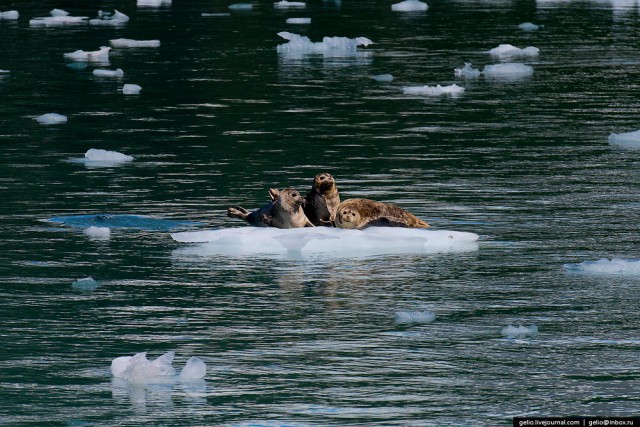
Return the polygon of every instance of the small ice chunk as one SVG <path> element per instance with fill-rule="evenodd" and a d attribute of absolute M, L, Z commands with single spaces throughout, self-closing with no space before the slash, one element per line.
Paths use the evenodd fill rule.
<path fill-rule="evenodd" d="M 67 117 L 63 115 L 56 113 L 47 113 L 37 117 L 36 119 L 39 123 L 47 125 L 65 123 L 67 122 Z"/>
<path fill-rule="evenodd" d="M 530 77 L 533 73 L 533 67 L 520 63 L 501 63 L 503 64 L 485 65 L 483 72 L 486 79 L 505 80 L 515 80 Z"/>
<path fill-rule="evenodd" d="M 394 4 L 393 3 L 391 7 L 392 11 L 412 12 L 415 11 L 427 11 L 428 7 L 427 3 L 417 0 L 407 0 Z"/>
<path fill-rule="evenodd" d="M 119 68 L 115 70 L 99 69 L 97 69 L 93 70 L 93 75 L 99 77 L 121 78 L 125 75 L 122 69 Z"/>
<path fill-rule="evenodd" d="M 119 152 L 100 149 L 90 148 L 85 154 L 85 160 L 95 162 L 120 163 L 124 163 L 133 161 L 135 159 L 131 156 L 129 156 Z"/>
<path fill-rule="evenodd" d="M 403 93 L 410 95 L 426 95 L 430 96 L 449 95 L 456 95 L 462 93 L 465 89 L 459 86 L 454 83 L 454 84 L 447 86 L 443 86 L 439 85 L 435 86 L 429 86 L 427 85 L 421 86 L 403 87 Z"/>
<path fill-rule="evenodd" d="M 8 74 L 11 72 L 8 70 L 1 70 L 0 68 L 0 74 Z"/>
<path fill-rule="evenodd" d="M 510 324 L 501 330 L 502 335 L 508 338 L 522 338 L 527 336 L 534 337 L 538 332 L 538 328 L 535 324 L 528 327 L 523 325 L 515 326 Z"/>
<path fill-rule="evenodd" d="M 469 79 L 474 79 L 479 77 L 481 73 L 479 69 L 473 68 L 471 63 L 465 63 L 463 67 L 454 69 L 454 76 Z"/>
<path fill-rule="evenodd" d="M 109 56 L 109 52 L 111 49 L 111 47 L 102 46 L 98 51 L 89 51 L 77 50 L 73 52 L 69 53 L 64 53 L 63 56 L 68 59 L 75 61 L 94 61 L 103 62 L 108 61 Z"/>
<path fill-rule="evenodd" d="M 311 18 L 305 18 L 299 17 L 301 18 L 290 18 L 286 19 L 286 23 L 289 24 L 311 24 Z"/>
<path fill-rule="evenodd" d="M 379 74 L 381 75 L 377 75 L 373 76 L 373 79 L 379 82 L 390 82 L 394 80 L 394 76 L 390 74 Z"/>
<path fill-rule="evenodd" d="M 160 46 L 160 40 L 136 40 L 130 39 L 121 38 L 117 39 L 110 40 L 110 42 L 113 47 L 120 48 L 124 47 L 129 48 L 146 47 L 150 47 L 154 48 Z"/>
<path fill-rule="evenodd" d="M 278 9 L 289 8 L 305 8 L 307 3 L 303 2 L 293 1 L 282 0 L 277 2 L 273 3 L 274 8 L 280 8 Z"/>
<path fill-rule="evenodd" d="M 230 13 L 201 13 L 201 16 L 206 17 L 223 17 L 230 16 Z"/>
<path fill-rule="evenodd" d="M 228 6 L 229 9 L 238 11 L 239 10 L 252 10 L 253 8 L 253 4 L 251 3 L 236 3 Z"/>
<path fill-rule="evenodd" d="M 370 39 L 363 37 L 352 38 L 342 37 L 324 37 L 322 42 L 312 42 L 308 37 L 288 32 L 280 32 L 276 34 L 289 42 L 277 46 L 277 52 L 286 55 L 321 54 L 328 56 L 350 56 L 357 55 L 357 46 L 367 46 L 374 43 Z"/>
<path fill-rule="evenodd" d="M 523 31 L 536 31 L 544 27 L 541 25 L 534 24 L 530 22 L 524 22 L 526 23 L 522 23 L 517 27 Z"/>
<path fill-rule="evenodd" d="M 121 25 L 129 21 L 129 17 L 122 13 L 117 10 L 116 9 L 113 15 L 107 15 L 103 13 L 99 13 L 99 19 L 91 19 L 89 22 L 90 25 L 113 26 Z"/>
<path fill-rule="evenodd" d="M 98 282 L 91 277 L 87 277 L 85 278 L 79 279 L 75 281 L 71 284 L 74 289 L 89 291 L 94 290 L 99 286 Z"/>
<path fill-rule="evenodd" d="M 422 311 L 400 311 L 396 312 L 395 317 L 395 322 L 401 324 L 417 324 L 430 323 L 434 321 L 436 317 L 434 313 L 428 310 Z"/>
<path fill-rule="evenodd" d="M 640 130 L 636 131 L 618 134 L 614 133 L 610 134 L 608 138 L 609 145 L 616 145 L 625 148 L 640 149 Z"/>
<path fill-rule="evenodd" d="M 604 258 L 596 261 L 587 261 L 577 264 L 565 264 L 564 268 L 570 272 L 594 274 L 632 275 L 640 275 L 640 260 L 627 260 L 616 258 L 608 259 Z"/>
<path fill-rule="evenodd" d="M 180 374 L 179 379 L 183 381 L 194 380 L 203 378 L 206 374 L 206 365 L 199 357 L 192 356 L 187 362 Z"/>
<path fill-rule="evenodd" d="M 500 44 L 499 46 L 488 51 L 492 56 L 501 57 L 534 57 L 539 55 L 539 49 L 535 47 L 518 48 L 510 44 Z"/>
<path fill-rule="evenodd" d="M 125 84 L 122 89 L 123 94 L 128 95 L 134 95 L 139 94 L 142 88 L 139 85 L 135 84 Z"/>
<path fill-rule="evenodd" d="M 170 5 L 172 4 L 172 0 L 137 0 L 137 6 L 150 7 L 159 7 L 165 5 Z"/>
<path fill-rule="evenodd" d="M 110 228 L 104 227 L 100 227 L 92 226 L 82 231 L 84 232 L 82 233 L 93 239 L 100 240 L 109 240 L 110 238 L 111 232 Z"/>
<path fill-rule="evenodd" d="M 0 20 L 17 20 L 19 17 L 19 12 L 15 10 L 9 10 L 11 11 L 0 12 Z"/>
<path fill-rule="evenodd" d="M 67 11 L 59 9 L 54 9 L 50 11 L 50 17 L 41 17 L 32 19 L 28 22 L 30 26 L 42 26 L 49 27 L 70 25 L 77 24 L 86 24 L 89 18 L 82 16 L 74 17 L 76 16 L 69 16 L 69 13 Z"/>
<path fill-rule="evenodd" d="M 50 11 L 50 15 L 53 17 L 69 16 L 69 12 L 66 11 L 61 9 L 54 9 Z"/>

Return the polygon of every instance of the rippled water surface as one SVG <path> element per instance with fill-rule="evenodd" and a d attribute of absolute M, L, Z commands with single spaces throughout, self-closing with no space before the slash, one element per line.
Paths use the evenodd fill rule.
<path fill-rule="evenodd" d="M 635 275 L 575 273 L 562 266 L 605 258 L 640 259 L 640 152 L 608 145 L 609 134 L 639 130 L 640 14 L 636 1 L 497 1 L 433 0 L 425 13 L 391 12 L 391 1 L 308 1 L 306 9 L 275 10 L 271 2 L 255 2 L 252 11 L 229 11 L 224 1 L 176 1 L 160 8 L 137 7 L 134 1 L 60 2 L 27 0 L 2 2 L 0 11 L 19 10 L 19 21 L 0 21 L 0 69 L 11 71 L 0 75 L 0 220 L 0 318 L 0 425 L 452 425 L 510 425 L 514 416 L 632 416 L 640 406 L 640 279 Z M 480 234 L 479 250 L 463 252 L 286 256 L 259 254 L 195 254 L 169 236 L 175 230 L 241 227 L 240 221 L 226 217 L 227 206 L 258 207 L 267 201 L 268 187 L 308 189 L 318 171 L 333 173 L 343 198 L 364 197 L 398 204 L 438 228 Z M 113 358 L 147 351 L 150 358 L 175 350 L 177 369 L 194 355 L 207 363 L 203 382 L 142 385 L 113 380 L 109 368 Z M 476 69 L 502 61 L 485 52 L 503 43 L 540 48 L 539 57 L 515 59 L 533 67 L 533 76 L 517 79 L 457 79 L 452 71 L 470 61 Z M 375 43 L 349 57 L 277 54 L 280 30 L 320 39 L 325 36 L 367 37 Z M 55 7 L 94 18 L 99 9 L 127 13 L 131 21 L 118 27 L 29 27 L 30 18 L 45 16 Z M 160 48 L 113 48 L 108 63 L 72 69 L 63 53 L 96 50 L 116 38 L 161 40 Z M 44 221 L 81 214 L 132 221 L 112 227 L 110 239 L 89 238 L 79 224 Z M 120 166 L 77 162 L 90 148 L 119 151 L 136 159 Z M 457 96 L 404 96 L 402 87 L 456 83 L 466 90 Z M 536 334 L 508 338 L 500 332 L 508 325 L 538 326 Z M 68 116 L 68 123 L 46 126 L 34 119 L 51 111 Z M 124 69 L 122 79 L 93 77 L 94 68 Z M 72 282 L 91 275 L 99 284 L 95 289 L 77 289 Z M 122 95 L 125 82 L 142 86 L 140 95 Z M 285 24 L 288 17 L 312 17 L 310 25 Z M 517 27 L 525 21 L 545 26 L 527 33 Z M 373 80 L 379 74 L 393 74 L 391 83 Z"/>

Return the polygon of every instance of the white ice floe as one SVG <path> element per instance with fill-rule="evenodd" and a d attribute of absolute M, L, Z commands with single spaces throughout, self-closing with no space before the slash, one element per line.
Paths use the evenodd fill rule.
<path fill-rule="evenodd" d="M 0 12 L 0 20 L 17 20 L 19 17 L 19 12 L 15 10 L 9 10 L 11 11 Z"/>
<path fill-rule="evenodd" d="M 406 0 L 401 2 L 393 4 L 391 7 L 392 11 L 400 11 L 404 12 L 417 11 L 427 11 L 428 7 L 427 3 L 417 0 Z"/>
<path fill-rule="evenodd" d="M 619 146 L 625 148 L 640 149 L 640 130 L 624 133 L 617 134 L 613 133 L 609 135 L 608 140 L 609 144 Z"/>
<path fill-rule="evenodd" d="M 501 330 L 502 335 L 508 338 L 515 338 L 534 337 L 538 332 L 538 327 L 535 325 L 526 326 L 520 325 L 518 326 L 508 325 Z"/>
<path fill-rule="evenodd" d="M 99 69 L 97 69 L 93 70 L 93 75 L 99 77 L 120 78 L 124 77 L 124 73 L 122 69 L 119 68 L 115 70 Z"/>
<path fill-rule="evenodd" d="M 489 54 L 496 57 L 504 58 L 517 57 L 521 58 L 528 57 L 535 57 L 539 55 L 539 49 L 535 47 L 531 46 L 524 48 L 519 48 L 514 46 L 510 44 L 501 44 L 498 46 L 488 51 Z"/>
<path fill-rule="evenodd" d="M 325 256 L 344 257 L 357 257 L 380 254 L 461 252 L 478 250 L 478 234 L 445 230 L 431 230 L 390 227 L 370 227 L 364 230 L 349 230 L 323 227 L 291 229 L 285 229 L 254 227 L 238 227 L 223 229 L 175 233 L 171 235 L 174 240 L 184 243 L 197 243 L 197 245 L 183 248 L 173 252 L 178 256 L 193 256 L 244 255 L 251 256 L 256 254 L 293 256 L 321 254 Z"/>
<path fill-rule="evenodd" d="M 124 356 L 113 359 L 111 366 L 111 372 L 114 377 L 124 379 L 132 383 L 142 384 L 149 383 L 172 383 L 178 381 L 190 381 L 202 379 L 206 374 L 206 364 L 200 359 L 194 356 L 189 359 L 179 375 L 172 365 L 175 353 L 170 351 L 150 362 L 146 356 L 146 352 L 138 353 L 133 356 Z"/>
<path fill-rule="evenodd" d="M 91 148 L 86 152 L 84 157 L 86 161 L 94 162 L 109 163 L 124 163 L 133 161 L 134 157 L 115 151 L 107 151 L 109 150 Z"/>
<path fill-rule="evenodd" d="M 629 260 L 614 258 L 610 260 L 605 258 L 595 261 L 587 261 L 576 264 L 565 264 L 564 268 L 570 272 L 592 274 L 605 274 L 614 275 L 635 276 L 640 275 L 640 260 Z"/>
<path fill-rule="evenodd" d="M 130 18 L 126 15 L 122 13 L 117 10 L 116 9 L 113 15 L 103 13 L 99 13 L 99 19 L 91 19 L 89 22 L 90 25 L 103 26 L 116 26 L 121 25 L 129 21 Z"/>
<path fill-rule="evenodd" d="M 509 81 L 517 80 L 529 77 L 533 75 L 533 67 L 520 63 L 503 63 L 501 64 L 486 65 L 483 70 L 483 72 L 485 79 Z"/>
<path fill-rule="evenodd" d="M 282 0 L 277 2 L 273 3 L 274 8 L 282 9 L 289 8 L 303 8 L 307 7 L 305 2 L 292 1 Z"/>
<path fill-rule="evenodd" d="M 286 19 L 286 23 L 289 24 L 311 24 L 311 18 L 305 18 L 299 17 L 301 18 L 290 18 Z"/>
<path fill-rule="evenodd" d="M 36 119 L 39 123 L 47 125 L 56 124 L 66 123 L 67 121 L 67 117 L 63 115 L 56 113 L 47 113 L 37 117 Z"/>
<path fill-rule="evenodd" d="M 277 52 L 286 55 L 321 54 L 327 56 L 350 56 L 357 55 L 357 46 L 367 46 L 374 43 L 370 39 L 363 37 L 352 38 L 342 37 L 324 37 L 322 42 L 312 42 L 308 37 L 288 32 L 279 32 L 277 35 L 289 41 L 288 42 L 277 46 Z"/>
<path fill-rule="evenodd" d="M 111 45 L 116 48 L 135 48 L 146 47 L 155 48 L 160 46 L 161 44 L 160 40 L 136 40 L 130 39 L 120 38 L 118 39 L 113 39 L 109 41 Z"/>
<path fill-rule="evenodd" d="M 68 16 L 70 15 L 69 12 L 68 12 L 64 10 L 55 8 L 50 11 L 50 15 L 53 17 L 57 17 Z"/>
<path fill-rule="evenodd" d="M 128 95 L 136 95 L 140 93 L 142 89 L 140 85 L 134 84 L 125 84 L 122 89 L 123 94 Z"/>
<path fill-rule="evenodd" d="M 424 95 L 431 96 L 450 95 L 454 95 L 461 94 L 465 89 L 455 84 L 447 86 L 436 85 L 438 86 L 430 86 L 426 85 L 422 86 L 417 86 L 403 87 L 402 89 L 404 94 L 411 95 Z"/>
<path fill-rule="evenodd" d="M 251 3 L 236 3 L 228 6 L 229 10 L 241 11 L 246 10 L 252 10 L 253 8 L 253 4 Z"/>
<path fill-rule="evenodd" d="M 148 7 L 152 7 L 169 6 L 172 4 L 172 0 L 137 0 L 137 6 Z"/>
<path fill-rule="evenodd" d="M 85 278 L 79 279 L 73 282 L 72 285 L 73 288 L 79 290 L 83 290 L 87 291 L 94 290 L 99 287 L 99 283 L 91 277 L 87 277 Z"/>
<path fill-rule="evenodd" d="M 436 317 L 434 313 L 428 310 L 421 311 L 400 311 L 396 312 L 395 317 L 395 322 L 401 324 L 417 324 L 430 323 L 434 321 Z"/>
<path fill-rule="evenodd" d="M 99 240 L 109 240 L 110 238 L 111 232 L 110 228 L 106 227 L 101 227 L 91 226 L 83 230 L 83 234 L 87 236 L 92 239 Z"/>
<path fill-rule="evenodd" d="M 381 75 L 376 75 L 372 77 L 375 80 L 379 82 L 390 82 L 394 80 L 394 76 L 390 74 L 379 74 Z"/>
<path fill-rule="evenodd" d="M 530 22 L 524 22 L 526 23 L 522 23 L 517 27 L 523 31 L 536 31 L 543 27 L 542 25 L 538 25 Z"/>
<path fill-rule="evenodd" d="M 77 50 L 73 52 L 69 53 L 64 53 L 63 56 L 68 59 L 75 61 L 86 61 L 107 62 L 109 58 L 109 52 L 111 49 L 111 47 L 102 46 L 99 50 L 95 51 L 89 51 Z"/>
<path fill-rule="evenodd" d="M 454 69 L 454 76 L 467 79 L 474 79 L 479 77 L 481 73 L 479 69 L 474 68 L 471 63 L 465 63 L 463 67 Z"/>
<path fill-rule="evenodd" d="M 64 10 L 58 9 L 54 9 L 50 11 L 50 17 L 44 17 L 34 18 L 29 21 L 29 26 L 41 26 L 50 27 L 70 25 L 79 24 L 86 24 L 90 18 L 83 16 L 70 16 L 68 12 Z"/>

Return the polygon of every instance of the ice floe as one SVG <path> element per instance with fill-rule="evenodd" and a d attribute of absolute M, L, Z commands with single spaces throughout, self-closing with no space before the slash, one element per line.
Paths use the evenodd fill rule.
<path fill-rule="evenodd" d="M 113 39 L 109 41 L 111 45 L 116 48 L 133 48 L 148 47 L 155 48 L 160 46 L 161 44 L 160 40 L 137 40 L 122 38 L 117 39 Z"/>
<path fill-rule="evenodd" d="M 280 32 L 276 34 L 289 42 L 277 46 L 277 52 L 281 54 L 288 55 L 321 54 L 327 56 L 350 56 L 357 55 L 357 46 L 367 46 L 374 43 L 370 39 L 363 37 L 352 38 L 342 37 L 324 37 L 322 42 L 312 42 L 308 37 L 288 32 Z"/>
<path fill-rule="evenodd" d="M 370 227 L 364 230 L 348 230 L 322 227 L 293 229 L 284 229 L 253 227 L 239 227 L 222 229 L 175 233 L 171 235 L 174 240 L 183 243 L 197 243 L 197 245 L 174 250 L 174 255 L 189 257 L 227 255 L 253 255 L 257 254 L 294 256 L 319 254 L 338 257 L 356 257 L 370 255 L 400 253 L 421 253 L 464 252 L 478 250 L 478 235 L 473 233 L 444 230 L 409 229 L 392 227 Z"/>
<path fill-rule="evenodd" d="M 19 12 L 15 10 L 9 10 L 11 11 L 0 12 L 0 20 L 17 20 L 19 17 Z"/>
<path fill-rule="evenodd" d="M 407 0 L 394 4 L 393 3 L 391 7 L 392 11 L 412 12 L 415 11 L 427 11 L 428 7 L 427 3 L 417 0 Z"/>
<path fill-rule="evenodd" d="M 115 70 L 99 69 L 97 69 L 93 70 L 93 75 L 99 77 L 120 78 L 124 77 L 124 73 L 122 69 L 119 68 Z"/>
<path fill-rule="evenodd" d="M 632 276 L 640 275 L 640 260 L 628 260 L 616 258 L 608 259 L 604 258 L 596 261 L 587 261 L 576 264 L 565 264 L 564 267 L 567 271 L 576 273 L 597 274 Z"/>
<path fill-rule="evenodd" d="M 73 52 L 69 53 L 64 53 L 63 56 L 67 59 L 75 61 L 86 61 L 107 62 L 109 58 L 109 52 L 112 48 L 107 46 L 102 46 L 99 50 L 95 51 L 91 51 L 77 50 Z"/>
<path fill-rule="evenodd" d="M 543 27 L 542 25 L 538 25 L 530 22 L 524 22 L 526 23 L 522 23 L 517 27 L 523 31 L 536 31 Z"/>
<path fill-rule="evenodd" d="M 292 1 L 282 0 L 277 2 L 273 3 L 274 8 L 280 9 L 291 8 L 303 8 L 307 7 L 305 2 Z"/>
<path fill-rule="evenodd" d="M 67 116 L 62 115 L 57 113 L 47 113 L 37 117 L 36 119 L 39 123 L 47 125 L 65 123 L 67 122 Z"/>
<path fill-rule="evenodd" d="M 137 6 L 140 7 L 154 7 L 169 6 L 172 4 L 172 0 L 137 0 Z"/>
<path fill-rule="evenodd" d="M 164 383 L 168 382 L 201 380 L 206 374 L 206 364 L 200 359 L 194 356 L 189 359 L 178 375 L 172 364 L 175 353 L 170 351 L 149 362 L 146 356 L 147 352 L 138 353 L 133 356 L 124 356 L 113 359 L 111 366 L 111 372 L 114 377 L 124 379 L 132 383 Z"/>
<path fill-rule="evenodd" d="M 140 85 L 134 84 L 125 84 L 122 89 L 123 94 L 128 95 L 135 95 L 139 94 L 142 89 Z"/>
<path fill-rule="evenodd" d="M 51 16 L 47 17 L 42 17 L 34 18 L 29 21 L 29 25 L 34 27 L 41 26 L 50 27 L 71 25 L 80 24 L 87 24 L 89 18 L 84 16 L 70 16 L 68 12 L 60 9 L 54 9 L 49 12 Z"/>
<path fill-rule="evenodd" d="M 496 57 L 505 58 L 517 57 L 521 58 L 528 57 L 535 57 L 539 55 L 539 49 L 532 46 L 524 48 L 519 48 L 514 46 L 510 44 L 502 44 L 488 51 L 489 54 Z"/>
<path fill-rule="evenodd" d="M 613 133 L 609 135 L 608 140 L 609 144 L 619 146 L 625 148 L 640 149 L 640 130 L 624 133 L 617 134 Z"/>
<path fill-rule="evenodd" d="M 64 225 L 71 227 L 85 229 L 92 226 L 122 229 L 135 229 L 149 231 L 172 231 L 191 228 L 202 225 L 202 223 L 191 221 L 172 220 L 141 215 L 119 214 L 81 214 L 53 217 L 43 221 L 47 222 Z"/>
<path fill-rule="evenodd" d="M 394 80 L 394 76 L 390 74 L 379 74 L 381 75 L 376 75 L 372 77 L 375 80 L 379 82 L 390 82 Z"/>
<path fill-rule="evenodd" d="M 91 226 L 83 230 L 83 234 L 94 240 L 109 240 L 110 238 L 111 232 L 110 228 L 106 227 L 101 227 Z"/>
<path fill-rule="evenodd" d="M 440 86 L 442 85 L 430 86 L 426 85 L 422 86 L 411 86 L 402 88 L 404 94 L 411 95 L 424 95 L 431 96 L 450 95 L 454 95 L 461 94 L 465 89 L 455 84 L 447 86 Z"/>
<path fill-rule="evenodd" d="M 253 4 L 251 3 L 236 3 L 228 6 L 229 10 L 239 11 L 253 10 Z"/>
<path fill-rule="evenodd" d="M 501 330 L 502 335 L 508 338 L 517 338 L 532 337 L 536 336 L 538 332 L 538 328 L 536 325 L 524 326 L 522 325 L 514 326 L 510 324 Z"/>
<path fill-rule="evenodd" d="M 501 64 L 486 65 L 483 70 L 483 72 L 485 79 L 509 81 L 518 80 L 529 77 L 533 75 L 533 67 L 520 63 L 503 63 Z"/>
<path fill-rule="evenodd" d="M 115 10 L 113 14 L 99 13 L 99 19 L 91 19 L 89 22 L 90 25 L 101 26 L 116 26 L 121 25 L 129 21 L 130 18 L 126 15 L 122 13 L 117 10 Z"/>
<path fill-rule="evenodd" d="M 419 324 L 430 323 L 435 320 L 436 316 L 432 311 L 426 310 L 421 311 L 400 311 L 396 312 L 395 317 L 395 322 L 399 324 Z"/>
<path fill-rule="evenodd" d="M 300 17 L 302 18 L 290 18 L 286 19 L 286 23 L 289 24 L 311 24 L 311 18 L 304 18 Z"/>
<path fill-rule="evenodd" d="M 73 288 L 79 290 L 89 291 L 97 289 L 99 287 L 99 283 L 91 277 L 87 277 L 85 278 L 79 279 L 73 282 L 72 285 Z"/>
<path fill-rule="evenodd" d="M 1 75 L 5 75 L 10 73 L 10 70 L 4 70 L 0 69 L 0 77 L 4 77 Z"/>
<path fill-rule="evenodd" d="M 133 161 L 135 159 L 133 157 L 116 151 L 110 151 L 102 149 L 97 149 L 93 148 L 88 150 L 85 154 L 85 159 L 88 161 L 102 162 L 117 163 L 124 163 Z"/>
<path fill-rule="evenodd" d="M 474 68 L 471 63 L 465 63 L 463 67 L 454 69 L 454 76 L 467 79 L 474 79 L 479 77 L 481 73 L 479 69 Z"/>

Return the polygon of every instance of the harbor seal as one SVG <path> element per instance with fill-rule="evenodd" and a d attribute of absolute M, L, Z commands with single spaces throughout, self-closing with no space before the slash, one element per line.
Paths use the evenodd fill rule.
<path fill-rule="evenodd" d="M 306 216 L 314 226 L 326 226 L 333 227 L 337 208 L 340 203 L 340 197 L 334 179 L 330 173 L 320 173 L 315 176 L 311 190 L 306 194 L 303 208 Z M 272 188 L 268 190 L 272 201 L 278 197 L 278 190 Z"/>
<path fill-rule="evenodd" d="M 227 212 L 229 217 L 242 219 L 255 226 L 264 227 L 274 227 L 283 229 L 294 228 L 301 228 L 306 226 L 313 227 L 313 225 L 306 216 L 302 208 L 305 202 L 305 200 L 299 192 L 293 189 L 284 189 L 277 192 L 277 197 L 270 203 L 252 212 L 244 208 L 239 206 L 228 208 Z"/>
<path fill-rule="evenodd" d="M 379 202 L 367 199 L 348 199 L 340 204 L 337 209 L 335 220 L 336 227 L 346 229 L 363 229 L 370 226 L 400 227 L 411 228 L 428 228 L 430 225 L 397 206 L 392 204 Z"/>

